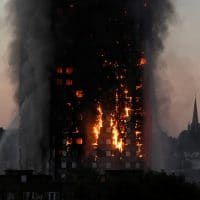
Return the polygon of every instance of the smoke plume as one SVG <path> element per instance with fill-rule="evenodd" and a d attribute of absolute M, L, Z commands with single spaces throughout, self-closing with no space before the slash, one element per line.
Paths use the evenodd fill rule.
<path fill-rule="evenodd" d="M 9 19 L 14 29 L 14 39 L 11 46 L 10 64 L 12 68 L 12 77 L 16 80 L 18 87 L 16 94 L 16 98 L 19 108 L 20 123 L 18 132 L 19 136 L 19 153 L 20 157 L 19 160 L 21 169 L 32 169 L 40 171 L 45 169 L 48 158 L 49 110 L 49 68 L 52 63 L 52 41 L 50 28 L 51 28 L 50 2 L 47 0 L 14 0 L 9 2 L 8 7 L 10 15 Z"/>
<path fill-rule="evenodd" d="M 148 19 L 150 22 L 150 31 L 147 35 L 147 44 L 146 49 L 148 57 L 149 62 L 149 66 L 147 66 L 145 77 L 147 86 L 146 90 L 146 104 L 147 114 L 149 114 L 148 119 L 146 122 L 146 131 L 151 123 L 151 137 L 147 136 L 150 143 L 148 150 L 150 152 L 150 156 L 149 160 L 151 168 L 159 170 L 166 168 L 165 158 L 169 152 L 168 141 L 167 137 L 163 137 L 163 132 L 160 127 L 158 117 L 158 108 L 164 105 L 170 105 L 170 100 L 167 93 L 161 92 L 159 86 L 159 81 L 157 78 L 157 72 L 160 66 L 159 67 L 157 63 L 159 57 L 164 47 L 164 41 L 167 36 L 168 32 L 168 27 L 174 18 L 175 14 L 173 3 L 169 0 L 153 0 L 149 1 L 150 7 L 150 19 Z M 164 118 L 167 114 L 168 110 L 164 108 L 162 115 Z M 150 120 L 151 122 L 147 121 Z"/>
<path fill-rule="evenodd" d="M 3 134 L 0 141 L 0 173 L 7 169 L 19 169 L 19 135 L 17 130 L 18 124 L 18 117 L 17 115 L 10 124 L 9 127 Z"/>

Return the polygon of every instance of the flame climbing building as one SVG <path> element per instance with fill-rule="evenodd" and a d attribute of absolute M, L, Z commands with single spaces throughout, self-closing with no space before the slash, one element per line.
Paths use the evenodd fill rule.
<path fill-rule="evenodd" d="M 144 105 L 144 70 L 147 64 L 147 60 L 145 54 L 145 45 L 146 23 L 147 15 L 141 14 L 147 12 L 149 2 L 145 0 L 87 0 L 83 1 L 79 0 L 58 0 L 54 2 L 53 15 L 53 28 L 56 40 L 56 57 L 54 67 L 52 68 L 51 89 L 52 91 L 51 100 L 51 168 L 56 175 L 64 177 L 68 169 L 74 168 L 91 167 L 99 169 L 132 169 L 142 167 L 145 159 L 144 146 L 144 118 L 145 114 Z"/>

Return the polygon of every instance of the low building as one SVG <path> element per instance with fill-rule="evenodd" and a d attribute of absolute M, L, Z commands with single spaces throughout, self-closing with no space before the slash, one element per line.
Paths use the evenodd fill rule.
<path fill-rule="evenodd" d="M 4 175 L 0 175 L 0 200 L 40 200 L 38 199 L 45 200 L 59 200 L 61 195 L 61 188 L 59 183 L 55 182 L 54 183 L 52 179 L 50 176 L 44 175 L 34 174 L 32 170 L 7 170 Z"/>

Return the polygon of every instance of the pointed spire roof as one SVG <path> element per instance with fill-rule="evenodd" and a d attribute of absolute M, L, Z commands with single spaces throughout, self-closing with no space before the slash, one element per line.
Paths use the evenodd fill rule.
<path fill-rule="evenodd" d="M 191 128 L 197 130 L 199 125 L 198 115 L 198 111 L 197 106 L 196 95 L 195 97 L 194 108 L 193 113 L 193 117 L 192 121 Z"/>

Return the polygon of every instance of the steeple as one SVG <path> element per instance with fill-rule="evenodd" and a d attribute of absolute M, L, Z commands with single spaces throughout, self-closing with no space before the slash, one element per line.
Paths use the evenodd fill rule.
<path fill-rule="evenodd" d="M 191 129 L 195 131 L 197 131 L 199 126 L 198 116 L 198 112 L 197 105 L 196 97 L 195 96 L 194 108 L 193 113 L 193 117 L 191 125 Z"/>

